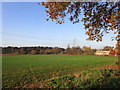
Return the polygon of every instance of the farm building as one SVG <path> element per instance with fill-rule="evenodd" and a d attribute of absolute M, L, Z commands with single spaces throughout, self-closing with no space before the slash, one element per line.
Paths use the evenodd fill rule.
<path fill-rule="evenodd" d="M 96 50 L 95 55 L 109 55 L 110 53 L 110 51 L 97 51 Z"/>
<path fill-rule="evenodd" d="M 96 50 L 95 55 L 105 55 L 116 56 L 117 54 L 115 50 L 110 50 L 112 51 L 97 51 Z"/>

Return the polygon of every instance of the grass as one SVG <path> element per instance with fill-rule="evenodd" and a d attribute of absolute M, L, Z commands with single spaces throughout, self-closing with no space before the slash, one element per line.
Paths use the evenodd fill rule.
<path fill-rule="evenodd" d="M 5 55 L 7 56 L 3 56 L 2 67 L 3 73 L 2 71 L 3 77 L 3 88 L 17 87 L 18 86 L 24 85 L 30 83 L 47 80 L 48 79 L 60 76 L 68 75 L 72 75 L 73 74 L 82 72 L 82 71 L 94 68 L 111 64 L 117 60 L 117 57 L 101 56 L 94 56 L 76 55 Z"/>

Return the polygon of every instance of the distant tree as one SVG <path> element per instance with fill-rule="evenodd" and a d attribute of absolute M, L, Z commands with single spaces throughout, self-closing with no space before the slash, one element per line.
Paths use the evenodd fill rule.
<path fill-rule="evenodd" d="M 65 50 L 63 48 L 53 47 L 55 48 L 51 47 L 39 47 L 41 46 L 35 47 L 23 47 L 17 48 L 19 47 L 13 47 L 10 46 L 6 47 L 2 47 L 2 54 L 59 54 Z"/>
<path fill-rule="evenodd" d="M 82 49 L 83 49 L 85 55 L 93 55 L 94 54 L 94 50 L 91 49 L 91 47 L 84 46 Z"/>
<path fill-rule="evenodd" d="M 65 49 L 64 53 L 66 54 L 73 55 L 80 55 L 84 52 L 83 51 L 78 45 L 77 47 L 73 47 L 69 48 L 71 47 Z"/>
<path fill-rule="evenodd" d="M 53 53 L 55 54 L 59 54 L 64 51 L 64 49 L 56 47 L 55 46 L 52 50 Z"/>
<path fill-rule="evenodd" d="M 33 51 L 32 47 L 27 47 L 26 50 L 26 54 L 31 54 L 32 49 Z"/>
<path fill-rule="evenodd" d="M 21 47 L 20 50 L 20 54 L 26 54 L 25 49 L 25 47 Z"/>
<path fill-rule="evenodd" d="M 114 47 L 110 46 L 106 46 L 104 47 L 103 47 L 102 51 L 109 51 L 114 49 Z"/>
<path fill-rule="evenodd" d="M 31 53 L 33 55 L 37 54 L 36 53 L 36 50 L 32 50 Z"/>
<path fill-rule="evenodd" d="M 40 50 L 40 54 L 45 54 L 45 50 Z"/>
<path fill-rule="evenodd" d="M 13 47 L 14 51 L 13 49 L 13 54 L 19 55 L 20 53 L 20 51 L 18 47 Z"/>
<path fill-rule="evenodd" d="M 71 50 L 71 54 L 74 55 L 78 55 L 82 54 L 83 51 L 82 50 L 79 46 L 75 47 L 72 47 Z"/>
<path fill-rule="evenodd" d="M 64 54 L 71 54 L 71 48 L 69 46 L 65 49 Z"/>
<path fill-rule="evenodd" d="M 94 55 L 97 50 L 98 49 L 91 49 L 90 54 L 93 55 Z"/>

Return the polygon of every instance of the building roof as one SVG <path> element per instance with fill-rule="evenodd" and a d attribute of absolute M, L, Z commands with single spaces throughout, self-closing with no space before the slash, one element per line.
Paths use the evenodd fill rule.
<path fill-rule="evenodd" d="M 106 53 L 111 51 L 95 51 L 98 52 L 106 52 Z"/>

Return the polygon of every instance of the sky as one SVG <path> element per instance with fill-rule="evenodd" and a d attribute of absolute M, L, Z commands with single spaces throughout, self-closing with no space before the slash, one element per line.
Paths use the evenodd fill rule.
<path fill-rule="evenodd" d="M 74 46 L 74 40 L 72 39 L 75 39 L 75 46 L 79 46 L 78 45 L 81 47 L 85 46 L 89 46 L 92 48 L 100 49 L 101 48 L 105 46 L 115 46 L 116 42 L 117 41 L 111 41 L 111 37 L 112 37 L 116 36 L 112 32 L 108 34 L 103 37 L 103 42 L 89 41 L 86 40 L 88 36 L 85 34 L 85 30 L 82 22 L 76 24 L 72 24 L 68 19 L 68 17 L 65 18 L 65 23 L 61 24 L 56 24 L 56 22 L 52 21 L 46 21 L 47 17 L 47 14 L 45 13 L 45 9 L 42 5 L 38 5 L 38 3 L 36 2 L 3 2 L 2 5 L 2 41 L 1 45 L 4 46 L 20 46 L 18 47 L 25 46 L 50 46 L 54 47 L 56 46 L 66 48 L 68 45 L 68 43 L 71 47 Z"/>

